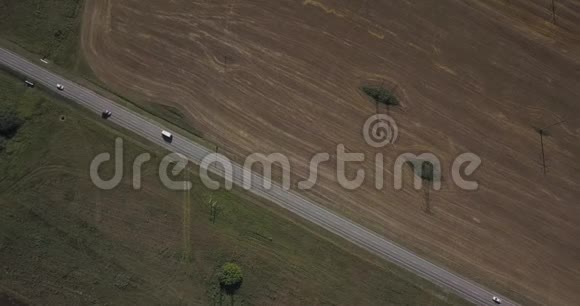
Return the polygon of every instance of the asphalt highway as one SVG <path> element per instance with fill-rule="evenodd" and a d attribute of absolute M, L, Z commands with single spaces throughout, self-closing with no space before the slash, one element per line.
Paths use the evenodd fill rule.
<path fill-rule="evenodd" d="M 517 305 L 516 303 L 476 283 L 423 259 L 379 235 L 321 206 L 293 191 L 283 189 L 277 182 L 272 182 L 272 188 L 266 189 L 263 185 L 265 178 L 253 172 L 250 192 L 286 209 L 299 216 L 389 261 L 394 263 L 447 290 L 477 305 L 495 305 L 491 297 L 498 296 L 502 301 L 502 305 Z M 152 142 L 173 152 L 182 154 L 194 163 L 199 165 L 205 156 L 214 152 L 185 137 L 173 132 L 174 139 L 170 144 L 162 139 L 161 132 L 165 128 L 155 121 L 140 115 L 90 90 L 51 72 L 10 51 L 0 48 L 0 65 L 25 76 L 29 80 L 43 85 L 64 97 L 85 107 L 99 115 L 105 110 L 110 110 L 112 115 L 108 120 L 147 139 Z M 232 182 L 242 187 L 243 177 L 243 167 L 234 163 Z M 222 177 L 224 170 L 215 163 L 208 169 Z M 56 83 L 65 86 L 63 91 L 57 90 Z M 493 253 L 499 250 L 488 250 Z"/>

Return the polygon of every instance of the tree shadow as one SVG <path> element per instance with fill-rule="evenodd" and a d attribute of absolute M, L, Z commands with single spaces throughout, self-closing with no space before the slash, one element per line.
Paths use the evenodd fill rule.
<path fill-rule="evenodd" d="M 426 186 L 428 187 L 424 189 L 425 203 L 425 213 L 432 215 L 434 214 L 432 210 L 432 206 L 430 196 L 430 186 Z"/>
<path fill-rule="evenodd" d="M 234 306 L 235 302 L 235 296 L 237 292 L 241 286 L 243 281 L 232 285 L 220 285 L 221 289 L 220 298 L 220 304 L 221 306 L 223 301 L 222 296 L 223 298 L 222 293 L 225 293 L 230 299 L 230 305 Z"/>
<path fill-rule="evenodd" d="M 237 291 L 241 286 L 243 281 L 232 285 L 220 285 L 221 288 L 226 294 L 231 295 L 235 294 Z"/>
<path fill-rule="evenodd" d="M 409 166 L 413 170 L 414 174 L 421 179 L 426 186 L 421 186 L 424 193 L 424 204 L 425 202 L 424 210 L 425 214 L 434 215 L 432 208 L 432 204 L 430 195 L 430 191 L 433 187 L 433 183 L 437 180 L 442 181 L 443 179 L 440 173 L 440 169 L 437 169 L 430 161 L 422 160 L 418 160 L 414 161 L 407 161 L 405 164 Z"/>

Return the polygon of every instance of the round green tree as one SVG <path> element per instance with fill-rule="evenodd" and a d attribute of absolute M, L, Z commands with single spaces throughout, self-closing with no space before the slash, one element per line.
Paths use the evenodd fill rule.
<path fill-rule="evenodd" d="M 220 285 L 228 291 L 237 289 L 241 285 L 243 278 L 242 270 L 237 264 L 229 262 L 223 265 L 222 270 L 219 276 Z"/>

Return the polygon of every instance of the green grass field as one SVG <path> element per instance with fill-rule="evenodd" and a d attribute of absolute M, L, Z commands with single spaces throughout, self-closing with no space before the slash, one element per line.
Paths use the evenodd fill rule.
<path fill-rule="evenodd" d="M 13 43 L 39 56 L 48 58 L 56 64 L 73 70 L 82 69 L 82 58 L 79 54 L 78 42 L 80 30 L 79 26 L 82 13 L 82 0 L 5 0 L 0 2 L 0 37 Z"/>
<path fill-rule="evenodd" d="M 78 81 L 86 80 L 85 86 L 88 86 L 97 91 L 106 91 L 111 92 L 109 88 L 95 77 L 89 66 L 83 58 L 80 47 L 80 40 L 82 12 L 84 0 L 2 0 L 0 4 L 0 46 L 11 49 L 34 60 L 41 58 L 47 58 L 51 63 L 48 68 Z M 116 100 L 126 104 L 132 104 L 133 108 L 139 108 L 141 112 L 153 117 L 162 118 L 197 136 L 202 136 L 190 124 L 181 111 L 171 106 L 143 101 L 138 97 L 128 97 L 114 96 Z"/>
<path fill-rule="evenodd" d="M 15 299 L 23 303 L 40 304 L 182 304 L 223 305 L 304 304 L 380 305 L 391 304 L 438 305 L 463 304 L 461 300 L 440 291 L 431 285 L 311 225 L 303 223 L 270 205 L 239 191 L 209 191 L 199 182 L 193 169 L 182 176 L 195 182 L 191 192 L 170 191 L 163 187 L 157 177 L 159 158 L 164 152 L 133 135 L 122 133 L 98 117 L 36 89 L 26 88 L 19 79 L 0 72 L 0 108 L 13 105 L 25 122 L 0 155 L 0 300 Z M 125 138 L 125 175 L 121 186 L 107 191 L 96 189 L 89 178 L 89 165 L 95 155 L 102 152 L 113 152 L 115 137 Z M 218 288 L 217 273 L 219 269 L 227 261 L 237 262 L 243 268 L 244 280 L 239 292 L 228 297 Z M 144 152 L 153 154 L 152 161 L 145 164 L 142 190 L 133 190 L 131 183 L 132 158 Z M 218 211 L 215 220 L 211 220 L 211 199 L 217 203 Z M 113 166 L 108 164 L 102 176 L 111 175 Z"/>

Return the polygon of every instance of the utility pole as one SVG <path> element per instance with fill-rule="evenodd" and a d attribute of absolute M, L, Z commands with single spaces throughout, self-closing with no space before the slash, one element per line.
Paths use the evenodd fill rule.
<path fill-rule="evenodd" d="M 428 214 L 432 214 L 430 198 L 430 192 L 431 184 L 427 184 L 429 185 L 425 188 L 425 212 Z"/>
<path fill-rule="evenodd" d="M 548 136 L 548 134 L 546 133 L 549 128 L 562 124 L 566 121 L 562 120 L 560 121 L 545 127 L 537 130 L 540 136 L 541 150 L 542 161 L 543 171 L 544 177 L 546 174 L 546 169 L 545 156 L 544 143 L 543 141 L 544 135 Z"/>
<path fill-rule="evenodd" d="M 378 98 L 375 102 L 376 106 L 376 110 L 377 118 L 380 110 L 379 109 L 379 103 Z M 384 89 L 384 82 L 386 81 L 382 80 L 380 87 L 381 90 Z M 387 110 L 387 115 L 388 113 L 388 108 Z"/>
<path fill-rule="evenodd" d="M 394 97 L 395 93 L 398 89 L 398 85 L 395 85 L 390 91 L 389 93 L 390 95 L 386 104 L 387 110 L 387 115 L 391 116 L 390 115 L 390 100 Z"/>
<path fill-rule="evenodd" d="M 215 224 L 216 220 L 221 208 L 216 200 L 211 199 L 210 202 L 210 216 L 211 222 Z"/>
<path fill-rule="evenodd" d="M 543 140 L 544 130 L 542 129 L 539 130 L 541 145 L 541 154 L 542 158 L 543 174 L 546 175 L 545 155 Z"/>
<path fill-rule="evenodd" d="M 556 24 L 556 11 L 555 0 L 550 1 L 552 2 L 552 20 L 553 24 Z"/>

